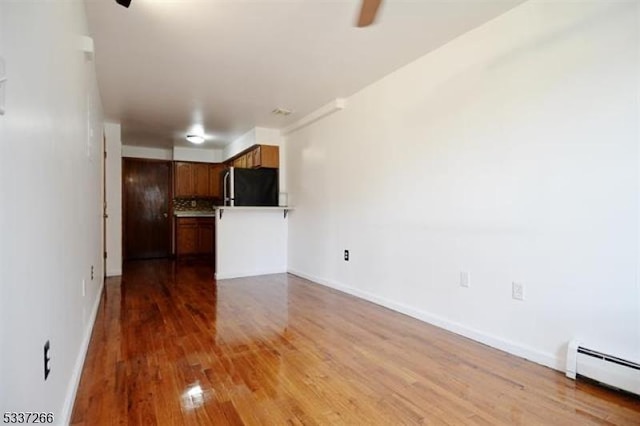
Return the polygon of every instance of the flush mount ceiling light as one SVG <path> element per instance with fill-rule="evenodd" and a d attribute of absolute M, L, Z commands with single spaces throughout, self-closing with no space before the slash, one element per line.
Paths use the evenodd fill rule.
<path fill-rule="evenodd" d="M 200 144 L 204 143 L 205 139 L 203 136 L 195 134 L 189 134 L 186 136 L 186 140 L 194 144 Z"/>

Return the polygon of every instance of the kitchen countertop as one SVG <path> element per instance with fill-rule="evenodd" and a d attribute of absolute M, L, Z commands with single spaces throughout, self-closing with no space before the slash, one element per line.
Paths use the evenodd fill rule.
<path fill-rule="evenodd" d="M 231 210 L 269 210 L 273 211 L 280 210 L 284 210 L 286 214 L 286 212 L 294 209 L 290 206 L 216 206 L 212 209 L 202 210 L 186 210 L 174 211 L 174 217 L 216 217 L 216 211 Z"/>
<path fill-rule="evenodd" d="M 211 209 L 209 210 L 205 210 L 189 211 L 185 210 L 179 211 L 174 211 L 174 216 L 179 217 L 215 217 L 216 213 L 216 209 Z"/>

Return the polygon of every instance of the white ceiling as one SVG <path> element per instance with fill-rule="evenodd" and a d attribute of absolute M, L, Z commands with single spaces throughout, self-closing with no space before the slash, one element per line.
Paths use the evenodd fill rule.
<path fill-rule="evenodd" d="M 353 27 L 359 7 L 359 0 L 181 0 L 133 0 L 129 10 L 120 6 L 113 0 L 86 0 L 90 29 L 95 42 L 95 58 L 101 95 L 106 119 L 122 123 L 124 143 L 151 146 L 189 145 L 182 137 L 195 125 L 202 125 L 210 139 L 205 146 L 223 146 L 255 126 L 283 128 L 335 98 L 348 96 L 396 69 L 508 10 L 524 0 L 428 0 L 416 1 L 386 0 L 381 7 L 377 23 L 367 28 Z M 270 112 L 277 107 L 289 108 L 295 112 L 287 117 L 275 116 Z"/>

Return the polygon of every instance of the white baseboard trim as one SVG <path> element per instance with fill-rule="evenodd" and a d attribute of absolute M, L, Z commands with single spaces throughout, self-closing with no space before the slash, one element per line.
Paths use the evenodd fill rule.
<path fill-rule="evenodd" d="M 122 269 L 116 269 L 112 270 L 108 270 L 106 271 L 106 275 L 107 277 L 120 276 L 122 275 Z"/>
<path fill-rule="evenodd" d="M 252 271 L 241 271 L 221 272 L 223 273 L 216 272 L 214 275 L 216 280 L 238 278 L 256 276 L 263 275 L 276 274 L 280 274 L 287 273 L 287 267 L 283 267 L 281 268 L 277 268 L 260 270 Z"/>
<path fill-rule="evenodd" d="M 82 373 L 86 356 L 95 322 L 102 297 L 102 293 L 104 290 L 104 280 L 102 280 L 102 284 L 97 294 L 91 314 L 89 318 L 89 322 L 85 331 L 82 343 L 76 361 L 68 387 L 67 393 L 60 417 L 62 421 L 60 424 L 68 425 L 70 422 L 76 396 Z"/>
<path fill-rule="evenodd" d="M 562 372 L 565 370 L 564 360 L 560 359 L 552 354 L 541 351 L 467 326 L 410 306 L 397 302 L 330 280 L 307 274 L 290 268 L 288 272 L 317 284 L 323 285 L 368 301 L 425 322 L 463 336 L 476 341 L 511 354 Z"/>

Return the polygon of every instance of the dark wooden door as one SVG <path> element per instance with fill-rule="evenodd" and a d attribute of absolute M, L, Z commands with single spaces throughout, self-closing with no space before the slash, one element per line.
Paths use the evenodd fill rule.
<path fill-rule="evenodd" d="M 169 257 L 171 248 L 170 195 L 171 169 L 171 162 L 124 158 L 123 163 L 123 236 L 124 256 L 125 260 Z"/>

